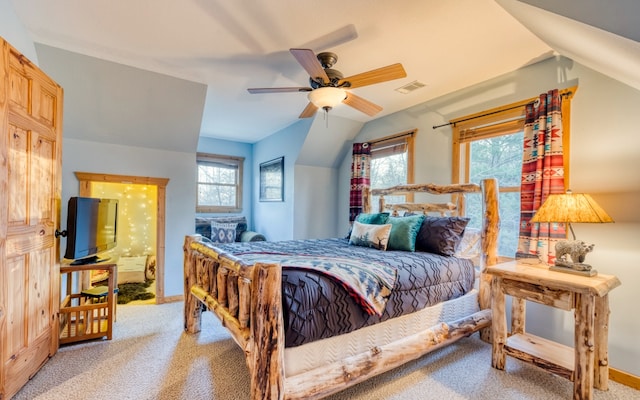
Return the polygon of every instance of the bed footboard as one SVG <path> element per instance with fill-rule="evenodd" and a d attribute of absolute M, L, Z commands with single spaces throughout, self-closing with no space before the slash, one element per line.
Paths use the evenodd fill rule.
<path fill-rule="evenodd" d="M 284 399 L 284 334 L 281 297 L 281 269 L 278 264 L 257 263 L 253 265 L 246 265 L 236 258 L 227 254 L 220 254 L 200 242 L 200 234 L 185 237 L 184 250 L 185 301 L 184 308 L 184 329 L 191 334 L 201 331 L 201 317 L 204 307 L 214 313 L 228 330 L 235 341 L 245 353 L 245 359 L 250 371 L 252 399 Z"/>

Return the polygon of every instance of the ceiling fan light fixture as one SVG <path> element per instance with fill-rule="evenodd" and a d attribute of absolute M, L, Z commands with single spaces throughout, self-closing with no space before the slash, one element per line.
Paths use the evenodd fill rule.
<path fill-rule="evenodd" d="M 309 92 L 308 97 L 309 101 L 319 108 L 326 111 L 334 107 L 342 102 L 346 97 L 346 90 L 334 87 L 322 87 Z"/>

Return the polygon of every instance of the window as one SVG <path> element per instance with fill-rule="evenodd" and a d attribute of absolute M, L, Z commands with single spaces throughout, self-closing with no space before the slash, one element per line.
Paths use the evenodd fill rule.
<path fill-rule="evenodd" d="M 492 127 L 502 135 L 490 137 L 477 136 L 464 144 L 464 152 L 468 154 L 467 159 L 467 167 L 464 172 L 466 182 L 480 184 L 482 179 L 496 177 L 500 186 L 499 201 L 501 222 L 498 245 L 498 254 L 502 256 L 513 257 L 516 252 L 518 244 L 520 212 L 520 184 L 522 163 L 524 119 L 520 120 L 522 128 L 515 130 L 498 123 Z M 481 228 L 482 203 L 480 194 L 467 194 L 464 206 L 465 214 L 472 217 L 469 227 Z"/>
<path fill-rule="evenodd" d="M 238 157 L 198 153 L 197 158 L 197 197 L 196 212 L 201 213 L 228 212 L 240 212 L 242 209 L 242 174 L 244 158 Z"/>
<path fill-rule="evenodd" d="M 416 131 L 409 131 L 375 141 L 369 142 L 371 146 L 371 153 L 370 176 L 372 189 L 383 188 L 409 183 L 413 183 L 413 135 Z M 414 200 L 411 198 L 408 199 L 404 196 L 385 196 L 385 201 L 389 203 L 397 203 Z M 372 208 L 377 210 L 378 196 L 372 197 Z"/>
<path fill-rule="evenodd" d="M 498 256 L 514 258 L 518 245 L 520 214 L 520 192 L 523 146 L 524 114 L 526 104 L 535 99 L 523 101 L 451 121 L 453 125 L 453 183 L 473 183 L 480 184 L 481 179 L 497 177 L 500 189 L 499 198 L 500 228 L 498 243 Z M 481 219 L 482 213 L 481 194 L 467 194 L 463 201 L 457 201 L 463 214 L 471 217 L 470 227 L 481 228 Z M 565 99 L 562 106 L 563 120 L 563 142 L 565 157 L 565 176 L 568 177 L 569 165 L 568 161 L 569 147 L 569 127 L 570 99 L 576 87 L 561 91 Z"/>

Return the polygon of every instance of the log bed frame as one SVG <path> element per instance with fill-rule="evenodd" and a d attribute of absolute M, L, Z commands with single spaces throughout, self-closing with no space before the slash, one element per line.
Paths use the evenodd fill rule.
<path fill-rule="evenodd" d="M 385 189 L 372 190 L 371 195 L 381 195 L 381 207 L 384 207 L 384 195 L 424 192 L 432 194 L 447 194 L 481 192 L 483 196 L 482 247 L 480 264 L 479 295 L 479 311 L 463 319 L 449 323 L 442 322 L 424 331 L 380 347 L 375 347 L 366 352 L 293 376 L 285 376 L 284 352 L 285 348 L 281 295 L 281 269 L 278 264 L 258 263 L 250 265 L 229 254 L 219 253 L 200 242 L 200 235 L 186 235 L 184 246 L 184 274 L 185 278 L 184 327 L 187 332 L 194 333 L 201 331 L 202 311 L 206 308 L 215 314 L 244 352 L 251 379 L 251 399 L 313 399 L 327 396 L 394 368 L 478 331 L 483 339 L 488 341 L 490 333 L 488 328 L 491 322 L 490 299 L 490 276 L 485 273 L 486 267 L 497 263 L 497 242 L 499 225 L 498 202 L 498 185 L 496 179 L 486 179 L 479 185 L 471 184 L 439 185 L 406 185 Z M 368 192 L 364 202 L 364 212 L 370 212 Z M 436 207 L 437 212 L 452 206 L 448 203 Z M 417 209 L 433 211 L 429 206 L 417 205 Z"/>

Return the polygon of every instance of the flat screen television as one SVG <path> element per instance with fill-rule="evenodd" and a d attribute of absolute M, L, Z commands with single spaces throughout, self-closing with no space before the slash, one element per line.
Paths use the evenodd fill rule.
<path fill-rule="evenodd" d="M 69 260 L 73 260 L 72 265 L 95 263 L 106 261 L 110 258 L 99 259 L 98 254 L 116 247 L 117 239 L 118 200 L 97 198 L 79 197 L 71 197 L 68 203 L 67 228 L 66 233 L 67 240 L 65 253 L 64 257 Z"/>

